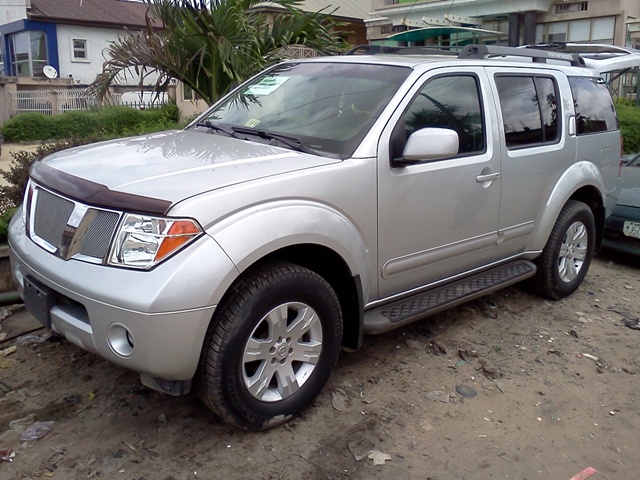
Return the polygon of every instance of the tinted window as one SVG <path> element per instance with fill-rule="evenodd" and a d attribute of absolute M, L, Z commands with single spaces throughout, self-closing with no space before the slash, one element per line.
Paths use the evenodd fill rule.
<path fill-rule="evenodd" d="M 615 110 L 609 91 L 603 81 L 597 79 L 584 77 L 570 77 L 569 80 L 574 99 L 574 103 L 576 115 L 577 135 L 615 130 L 619 129 Z"/>
<path fill-rule="evenodd" d="M 552 141 L 559 138 L 559 131 L 557 117 L 557 95 L 554 82 L 551 78 L 536 78 L 535 81 L 537 93 L 541 110 L 543 133 L 543 141 Z"/>
<path fill-rule="evenodd" d="M 485 138 L 481 106 L 477 81 L 474 76 L 446 76 L 436 78 L 428 82 L 415 98 L 403 117 L 407 137 L 415 131 L 427 127 L 447 128 L 457 131 L 459 138 L 459 154 L 482 153 L 485 148 Z"/>
<path fill-rule="evenodd" d="M 545 143 L 556 142 L 559 137 L 557 98 L 557 89 L 553 79 L 544 77 L 520 76 L 497 76 L 496 80 L 503 120 L 506 143 L 508 147 L 521 147 Z"/>

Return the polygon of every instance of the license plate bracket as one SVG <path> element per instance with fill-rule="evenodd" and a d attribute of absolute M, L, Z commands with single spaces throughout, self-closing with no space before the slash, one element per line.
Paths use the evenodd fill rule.
<path fill-rule="evenodd" d="M 625 221 L 624 223 L 623 232 L 626 236 L 640 239 L 640 222 L 629 221 Z"/>
<path fill-rule="evenodd" d="M 26 275 L 23 282 L 25 307 L 35 318 L 47 328 L 51 328 L 51 322 L 50 311 L 56 303 L 55 293 L 49 288 Z"/>

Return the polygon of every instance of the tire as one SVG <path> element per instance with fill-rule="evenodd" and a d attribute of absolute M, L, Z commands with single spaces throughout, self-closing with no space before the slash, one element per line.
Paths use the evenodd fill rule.
<path fill-rule="evenodd" d="M 586 275 L 590 265 L 593 254 L 595 241 L 595 223 L 593 213 L 587 205 L 580 201 L 569 200 L 563 208 L 552 230 L 551 234 L 541 255 L 536 261 L 538 270 L 533 279 L 533 285 L 536 291 L 552 299 L 561 299 L 571 294 L 580 286 Z"/>
<path fill-rule="evenodd" d="M 264 430 L 286 422 L 315 399 L 326 383 L 336 363 L 342 339 L 342 318 L 339 301 L 331 286 L 321 277 L 308 269 L 285 262 L 275 262 L 262 265 L 240 278 L 218 308 L 206 337 L 196 378 L 196 391 L 203 402 L 225 421 L 247 430 Z"/>

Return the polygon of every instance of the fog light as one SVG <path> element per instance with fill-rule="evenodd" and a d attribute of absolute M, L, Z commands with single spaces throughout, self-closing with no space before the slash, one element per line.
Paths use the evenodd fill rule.
<path fill-rule="evenodd" d="M 128 328 L 120 324 L 112 324 L 108 330 L 108 343 L 112 350 L 117 354 L 123 357 L 129 357 L 133 353 L 134 345 L 134 339 L 132 334 Z"/>

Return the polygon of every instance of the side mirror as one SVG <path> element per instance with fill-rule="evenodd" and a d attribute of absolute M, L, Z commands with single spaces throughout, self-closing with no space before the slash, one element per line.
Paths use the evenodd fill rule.
<path fill-rule="evenodd" d="M 405 165 L 415 163 L 450 157 L 458 154 L 459 144 L 459 140 L 458 133 L 454 130 L 443 128 L 423 128 L 412 133 L 408 139 L 403 152 L 403 159 L 399 162 Z"/>

